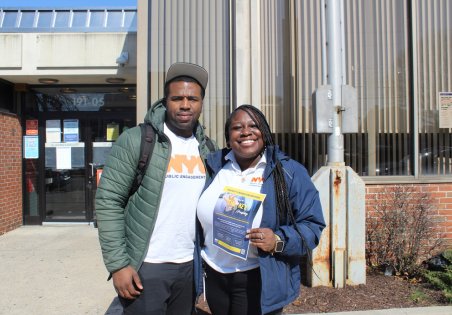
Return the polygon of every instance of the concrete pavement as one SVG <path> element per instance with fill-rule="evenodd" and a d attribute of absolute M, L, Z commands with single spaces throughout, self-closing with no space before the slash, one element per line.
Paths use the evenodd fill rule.
<path fill-rule="evenodd" d="M 0 273 L 0 314 L 105 314 L 114 299 L 116 294 L 111 282 L 107 282 L 108 273 L 103 264 L 96 229 L 91 225 L 60 225 L 56 226 L 25 226 L 0 236 L 0 265 L 2 269 Z"/>
<path fill-rule="evenodd" d="M 376 310 L 365 311 L 343 312 L 328 313 L 326 314 L 342 315 L 452 315 L 452 306 L 441 306 L 439 307 L 433 307 L 411 308 L 394 309 Z M 314 314 L 312 313 L 309 315 L 317 315 L 324 314 L 326 313 L 318 313 Z"/>
<path fill-rule="evenodd" d="M 108 274 L 103 264 L 96 229 L 91 225 L 59 225 L 49 226 L 28 226 L 19 228 L 0 237 L 0 265 L 2 269 L 0 273 L 0 314 L 34 314 L 38 315 L 67 314 L 99 314 L 120 315 L 122 311 L 111 281 L 106 281 Z M 331 313 L 339 315 L 408 315 L 439 315 L 452 314 L 452 307 L 443 307 L 413 308 L 383 310 Z"/>

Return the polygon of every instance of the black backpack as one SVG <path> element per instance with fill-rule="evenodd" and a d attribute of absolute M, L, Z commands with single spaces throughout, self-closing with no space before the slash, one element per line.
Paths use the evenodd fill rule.
<path fill-rule="evenodd" d="M 136 192 L 141 184 L 143 178 L 149 164 L 153 151 L 155 144 L 155 130 L 150 124 L 146 123 L 142 123 L 138 125 L 141 127 L 141 138 L 140 159 L 137 166 L 137 171 L 136 176 L 129 194 L 130 197 Z M 210 151 L 214 153 L 215 148 L 211 139 L 205 136 L 207 146 Z"/>

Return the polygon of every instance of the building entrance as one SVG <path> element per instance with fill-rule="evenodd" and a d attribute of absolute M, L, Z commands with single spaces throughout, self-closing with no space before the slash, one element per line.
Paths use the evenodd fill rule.
<path fill-rule="evenodd" d="M 103 167 L 111 149 L 119 135 L 126 130 L 136 125 L 134 114 L 114 113 L 109 114 L 101 113 L 89 114 L 68 112 L 70 113 L 42 113 L 42 120 L 46 130 L 40 137 L 40 142 L 44 144 L 44 172 L 40 183 L 43 201 L 42 218 L 44 222 L 63 221 L 92 222 L 95 218 L 94 200 L 97 189 L 97 185 L 101 177 Z"/>
<path fill-rule="evenodd" d="M 41 224 L 45 222 L 92 222 L 96 217 L 94 206 L 94 200 L 98 183 L 101 178 L 104 165 L 111 149 L 120 135 L 128 129 L 136 126 L 136 99 L 134 86 L 72 86 L 65 88 L 50 86 L 36 86 L 24 95 L 22 123 L 24 140 L 23 179 L 23 196 L 24 224 L 29 225 Z"/>

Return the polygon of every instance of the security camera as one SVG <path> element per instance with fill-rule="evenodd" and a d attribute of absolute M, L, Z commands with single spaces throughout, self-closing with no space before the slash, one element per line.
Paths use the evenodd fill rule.
<path fill-rule="evenodd" d="M 125 67 L 123 66 L 128 63 L 128 52 L 121 52 L 120 57 L 116 59 L 116 63 L 121 67 Z"/>

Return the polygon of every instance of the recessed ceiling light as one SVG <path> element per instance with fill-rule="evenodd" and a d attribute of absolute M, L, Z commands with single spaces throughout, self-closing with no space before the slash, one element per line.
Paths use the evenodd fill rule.
<path fill-rule="evenodd" d="M 63 93 L 67 94 L 76 93 L 77 90 L 76 89 L 64 88 L 66 89 L 61 89 L 60 92 Z"/>
<path fill-rule="evenodd" d="M 135 90 L 131 88 L 127 87 L 122 88 L 118 89 L 119 92 L 123 93 L 134 92 Z"/>
<path fill-rule="evenodd" d="M 124 83 L 126 80 L 123 78 L 108 78 L 107 77 L 106 82 L 111 83 Z"/>
<path fill-rule="evenodd" d="M 37 80 L 40 81 L 38 82 L 45 84 L 57 84 L 58 82 L 58 80 L 57 79 L 45 78 L 41 78 Z"/>
<path fill-rule="evenodd" d="M 131 95 L 127 97 L 129 100 L 136 100 L 137 98 L 137 96 L 135 95 Z"/>

